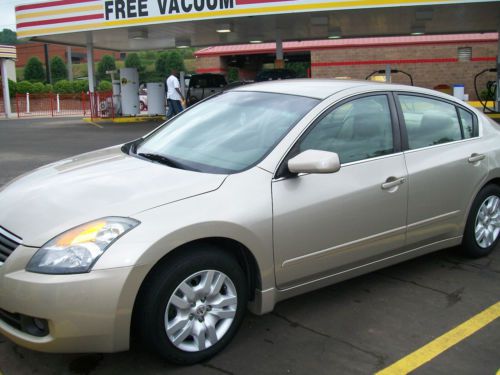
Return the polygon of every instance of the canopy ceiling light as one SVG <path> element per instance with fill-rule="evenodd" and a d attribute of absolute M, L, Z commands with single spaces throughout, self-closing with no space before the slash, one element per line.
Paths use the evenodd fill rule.
<path fill-rule="evenodd" d="M 128 32 L 128 38 L 131 40 L 140 40 L 147 39 L 148 37 L 148 30 L 143 28 L 138 28 L 140 29 L 129 29 Z"/>
<path fill-rule="evenodd" d="M 189 39 L 176 39 L 175 43 L 175 47 L 180 49 L 184 48 L 188 48 L 191 47 L 191 43 Z"/>
<path fill-rule="evenodd" d="M 231 25 L 229 24 L 221 24 L 217 26 L 216 32 L 221 33 L 230 33 L 231 31 Z"/>
<path fill-rule="evenodd" d="M 417 36 L 415 35 L 421 35 L 425 34 L 425 28 L 422 26 L 413 26 L 411 29 L 411 35 Z"/>
<path fill-rule="evenodd" d="M 334 28 L 330 28 L 328 34 L 328 39 L 338 39 L 342 37 L 342 35 L 340 27 L 332 27 Z"/>

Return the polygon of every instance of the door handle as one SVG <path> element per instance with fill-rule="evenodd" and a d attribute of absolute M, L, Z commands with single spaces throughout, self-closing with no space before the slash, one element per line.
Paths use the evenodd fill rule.
<path fill-rule="evenodd" d="M 402 177 L 403 178 L 390 177 L 388 178 L 387 178 L 386 182 L 381 185 L 381 188 L 384 190 L 389 190 L 402 184 L 406 182 L 406 178 Z"/>
<path fill-rule="evenodd" d="M 468 162 L 471 163 L 475 163 L 480 161 L 484 159 L 485 159 L 486 156 L 484 154 L 480 154 L 474 153 L 468 158 Z"/>

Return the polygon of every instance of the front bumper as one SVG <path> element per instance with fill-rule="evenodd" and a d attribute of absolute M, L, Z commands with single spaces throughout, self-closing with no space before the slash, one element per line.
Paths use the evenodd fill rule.
<path fill-rule="evenodd" d="M 88 273 L 71 275 L 48 275 L 26 272 L 24 266 L 37 249 L 19 246 L 0 269 L 0 309 L 12 314 L 16 314 L 48 320 L 49 334 L 40 338 L 24 332 L 0 318 L 0 332 L 19 345 L 35 350 L 49 352 L 113 352 L 127 350 L 129 346 L 131 318 L 134 303 L 139 287 L 147 272 L 147 267 L 141 266 L 96 270 Z"/>

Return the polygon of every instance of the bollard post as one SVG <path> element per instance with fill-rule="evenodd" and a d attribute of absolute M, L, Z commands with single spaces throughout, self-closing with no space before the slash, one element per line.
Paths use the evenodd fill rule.
<path fill-rule="evenodd" d="M 60 113 L 60 96 L 58 92 L 56 95 L 56 107 L 57 109 L 56 108 L 57 113 Z"/>
<path fill-rule="evenodd" d="M 26 94 L 26 113 L 29 114 L 30 112 L 30 95 L 28 91 Z"/>

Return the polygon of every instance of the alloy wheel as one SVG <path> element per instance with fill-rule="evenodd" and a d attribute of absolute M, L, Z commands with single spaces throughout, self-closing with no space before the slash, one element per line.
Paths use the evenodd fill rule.
<path fill-rule="evenodd" d="M 496 240 L 500 233 L 500 198 L 496 195 L 491 195 L 484 200 L 478 211 L 476 218 L 474 231 L 477 244 L 482 248 L 489 248 Z"/>
<path fill-rule="evenodd" d="M 189 352 L 196 352 L 204 350 L 216 344 L 230 328 L 235 318 L 238 302 L 236 289 L 231 279 L 222 272 L 214 270 L 203 270 L 190 276 L 178 285 L 170 298 L 165 311 L 165 329 L 168 337 L 172 344 L 181 350 Z"/>

